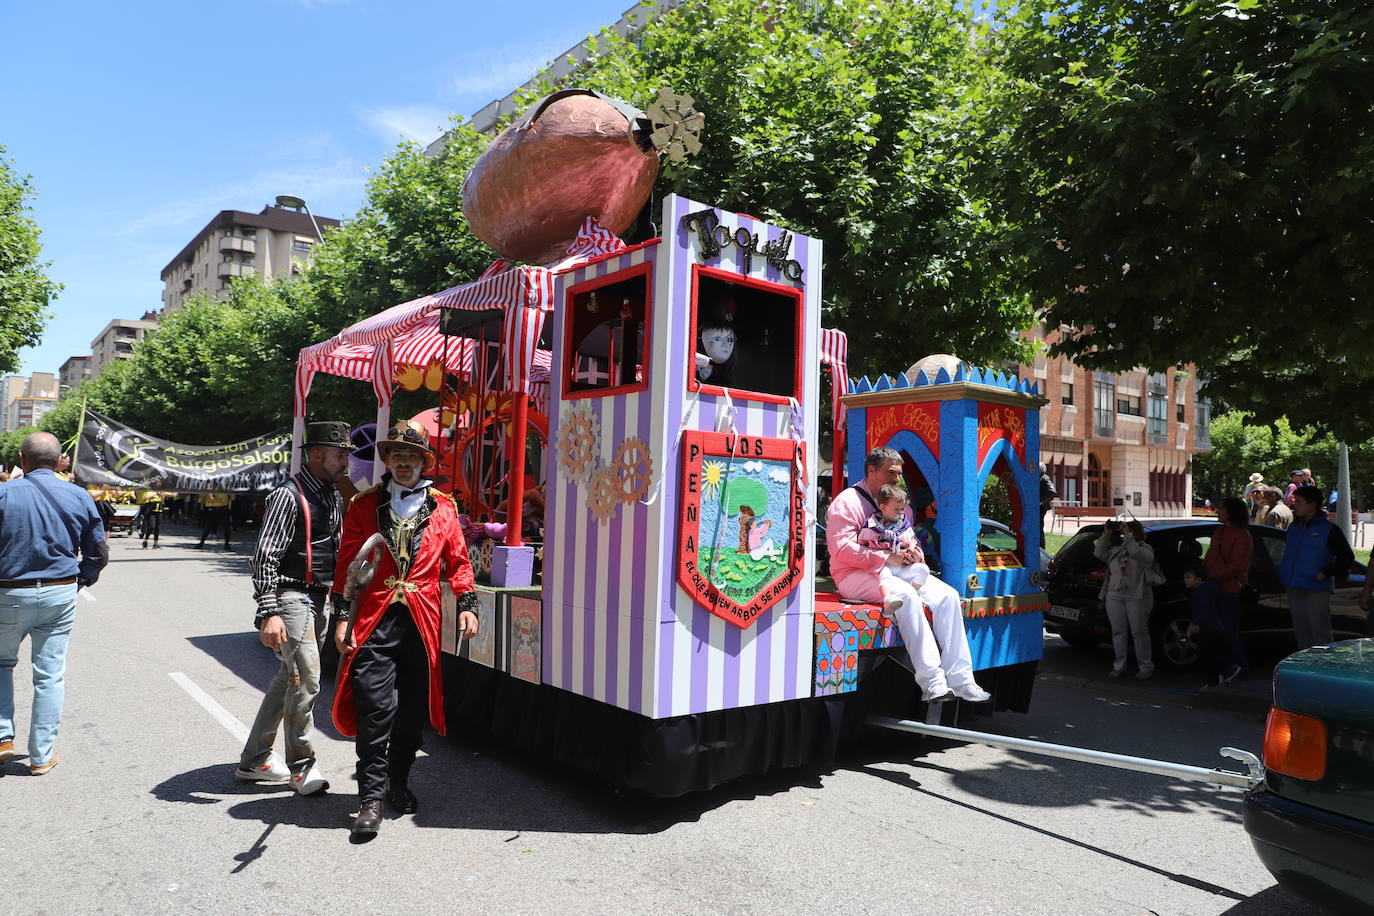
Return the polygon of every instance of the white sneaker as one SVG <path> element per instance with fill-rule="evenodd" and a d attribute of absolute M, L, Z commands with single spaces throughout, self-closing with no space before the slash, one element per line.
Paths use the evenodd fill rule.
<path fill-rule="evenodd" d="M 966 701 L 974 703 L 984 703 L 992 699 L 991 694 L 985 691 L 976 684 L 976 682 L 971 681 L 965 684 L 954 687 L 953 691 L 956 696 Z"/>
<path fill-rule="evenodd" d="M 267 762 L 250 767 L 246 767 L 240 764 L 235 771 L 235 777 L 244 781 L 257 783 L 278 785 L 287 783 L 291 775 L 290 771 L 273 755 Z"/>
<path fill-rule="evenodd" d="M 922 702 L 929 703 L 941 703 L 946 702 L 954 698 L 954 695 L 943 680 L 933 683 L 927 688 L 922 690 Z"/>
<path fill-rule="evenodd" d="M 314 758 L 309 758 L 296 764 L 292 769 L 290 776 L 290 783 L 297 793 L 301 795 L 310 795 L 325 791 L 329 788 L 329 783 L 320 771 Z"/>

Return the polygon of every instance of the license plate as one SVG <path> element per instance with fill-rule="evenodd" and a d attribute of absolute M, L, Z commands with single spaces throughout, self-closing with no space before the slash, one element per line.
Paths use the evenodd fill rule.
<path fill-rule="evenodd" d="M 1047 613 L 1051 616 L 1068 620 L 1078 621 L 1082 614 L 1082 610 L 1078 608 L 1074 608 L 1057 605 L 1051 605 Z"/>

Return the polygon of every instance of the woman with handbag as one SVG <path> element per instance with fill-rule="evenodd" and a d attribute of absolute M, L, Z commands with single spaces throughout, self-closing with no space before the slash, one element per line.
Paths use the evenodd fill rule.
<path fill-rule="evenodd" d="M 1111 628 L 1115 658 L 1110 677 L 1118 678 L 1124 675 L 1128 659 L 1128 645 L 1133 643 L 1138 667 L 1137 680 L 1150 679 L 1154 673 L 1149 621 L 1153 603 L 1153 583 L 1159 576 L 1155 566 L 1153 549 L 1146 543 L 1143 525 L 1134 519 L 1128 523 L 1115 520 L 1108 522 L 1094 547 L 1095 557 L 1107 564 L 1107 574 L 1099 596 L 1104 601 Z"/>

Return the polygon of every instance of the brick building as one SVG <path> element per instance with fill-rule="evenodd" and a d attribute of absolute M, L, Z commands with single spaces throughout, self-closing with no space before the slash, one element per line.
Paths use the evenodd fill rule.
<path fill-rule="evenodd" d="M 1041 412 L 1041 454 L 1065 507 L 1077 514 L 1108 516 L 1127 510 L 1141 517 L 1189 516 L 1191 509 L 1191 459 L 1195 453 L 1209 450 L 1210 402 L 1197 396 L 1198 376 L 1193 366 L 1153 374 L 1143 369 L 1114 373 L 1086 370 L 1059 356 L 1018 367 L 1021 377 L 1036 380 L 1049 403 Z M 1044 340 L 1042 331 L 1027 335 Z"/>

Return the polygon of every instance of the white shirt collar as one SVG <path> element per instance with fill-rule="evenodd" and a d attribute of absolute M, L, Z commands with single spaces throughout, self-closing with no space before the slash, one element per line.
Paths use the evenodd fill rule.
<path fill-rule="evenodd" d="M 423 504 L 427 495 L 427 488 L 432 485 L 432 480 L 423 477 L 411 488 L 404 488 L 393 479 L 388 481 L 388 491 L 391 497 L 390 508 L 398 517 L 407 519 L 415 515 Z M 402 496 L 403 491 L 414 490 L 407 496 Z"/>

